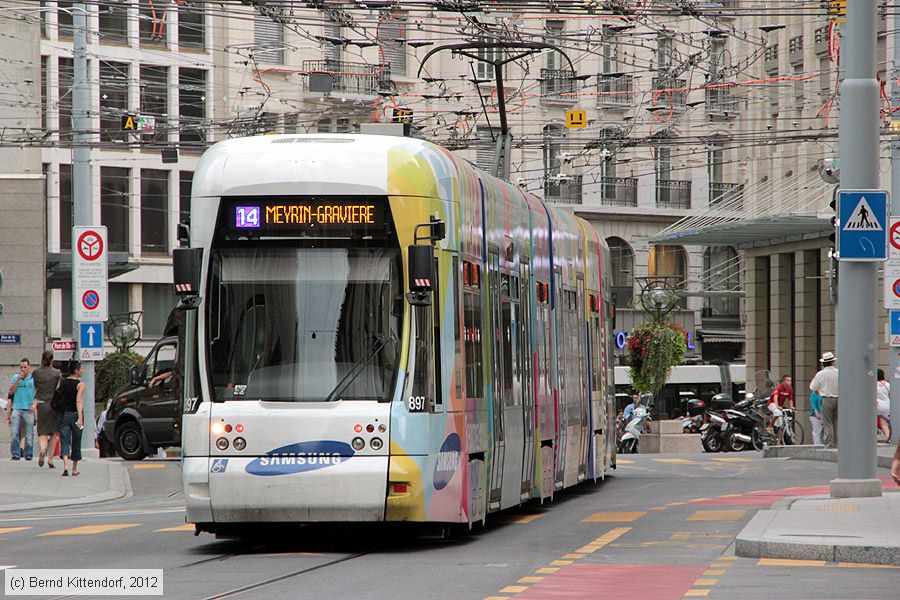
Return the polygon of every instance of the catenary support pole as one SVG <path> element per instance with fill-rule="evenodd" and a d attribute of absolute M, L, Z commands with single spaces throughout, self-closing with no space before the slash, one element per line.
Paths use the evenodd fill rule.
<path fill-rule="evenodd" d="M 73 225 L 78 226 L 94 226 L 92 206 L 93 201 L 90 158 L 91 154 L 90 146 L 92 142 L 90 111 L 91 105 L 87 53 L 87 5 L 82 2 L 75 2 L 72 7 L 73 39 L 73 57 L 74 67 L 72 91 L 73 166 L 72 170 L 73 202 Z M 86 386 L 83 403 L 84 428 L 82 434 L 82 448 L 93 453 L 95 436 L 94 373 L 94 363 L 90 361 L 83 362 L 84 373 L 82 379 Z M 73 332 L 78 333 L 78 325 L 74 317 L 75 302 L 73 298 Z"/>
<path fill-rule="evenodd" d="M 838 479 L 831 481 L 831 496 L 836 497 L 881 496 L 881 482 L 876 478 L 875 399 L 876 342 L 876 287 L 878 263 L 840 261 L 839 266 L 839 280 L 836 335 L 839 373 L 838 440 Z M 841 188 L 846 190 L 859 189 L 877 189 L 879 184 L 879 85 L 876 79 L 876 0 L 855 0 L 847 3 L 847 20 L 842 26 L 846 33 L 841 49 L 844 68 L 841 96 L 839 141 L 841 164 Z"/>
<path fill-rule="evenodd" d="M 892 442 L 896 442 L 900 433 L 900 348 L 891 348 L 889 371 L 887 377 L 891 384 L 890 399 L 890 409 L 892 436 Z M 891 147 L 891 216 L 900 215 L 900 137 L 892 138 Z M 900 38 L 898 34 L 900 30 L 900 12 L 895 12 L 893 16 L 893 34 L 891 38 L 893 45 L 893 62 L 890 79 L 894 82 L 892 90 L 893 94 L 892 105 L 900 105 L 900 79 L 898 79 L 898 69 L 900 69 Z M 886 280 L 883 285 L 890 285 Z"/>

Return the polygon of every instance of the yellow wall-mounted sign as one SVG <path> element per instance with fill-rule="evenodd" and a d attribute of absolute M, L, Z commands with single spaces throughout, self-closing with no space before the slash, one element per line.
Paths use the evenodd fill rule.
<path fill-rule="evenodd" d="M 582 110 L 568 110 L 566 113 L 566 124 L 567 128 L 578 129 L 587 127 L 586 111 Z"/>
<path fill-rule="evenodd" d="M 830 0 L 829 5 L 829 19 L 835 23 L 842 23 L 846 21 L 846 14 L 847 0 Z"/>

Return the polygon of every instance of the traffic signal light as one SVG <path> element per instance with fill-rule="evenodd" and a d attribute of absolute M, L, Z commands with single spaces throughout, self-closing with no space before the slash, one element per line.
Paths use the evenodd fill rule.
<path fill-rule="evenodd" d="M 836 243 L 837 228 L 839 225 L 837 217 L 837 196 L 835 192 L 829 205 L 834 214 L 831 218 L 831 223 L 832 229 L 829 235 L 829 240 L 833 248 Z"/>

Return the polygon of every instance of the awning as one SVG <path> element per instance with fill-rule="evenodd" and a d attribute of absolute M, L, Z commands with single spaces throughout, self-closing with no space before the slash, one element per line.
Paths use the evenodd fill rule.
<path fill-rule="evenodd" d="M 808 239 L 824 236 L 833 230 L 829 219 L 820 218 L 815 215 L 775 215 L 718 223 L 692 229 L 685 229 L 678 231 L 664 231 L 650 238 L 650 243 L 677 243 L 682 244 L 751 246 L 762 243 L 770 244 L 773 240 Z"/>
<path fill-rule="evenodd" d="M 72 272 L 72 260 L 70 252 L 47 253 L 47 288 L 58 288 L 67 287 L 71 284 Z M 108 257 L 108 278 L 111 279 L 135 269 L 140 265 L 128 262 L 130 257 L 127 252 L 109 252 Z"/>
<path fill-rule="evenodd" d="M 745 341 L 745 332 L 742 330 L 721 330 L 697 329 L 697 337 L 704 343 L 724 343 L 743 344 Z"/>

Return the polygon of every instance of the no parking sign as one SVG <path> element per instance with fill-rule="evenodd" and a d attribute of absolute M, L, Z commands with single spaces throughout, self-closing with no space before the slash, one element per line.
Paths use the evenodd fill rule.
<path fill-rule="evenodd" d="M 95 227 L 73 227 L 72 239 L 74 248 L 72 252 L 73 266 L 73 308 L 75 320 L 79 322 L 100 322 L 108 320 L 108 275 L 107 228 L 102 226 Z"/>

